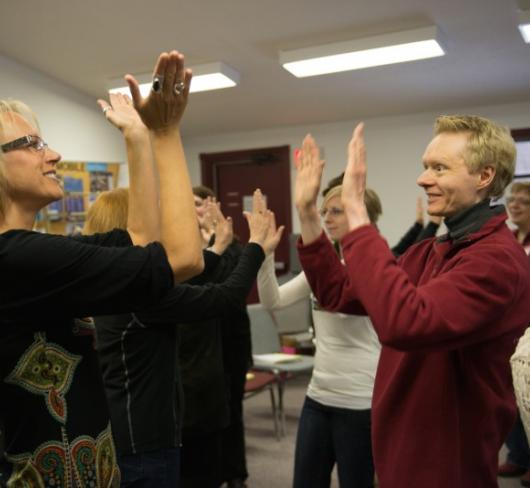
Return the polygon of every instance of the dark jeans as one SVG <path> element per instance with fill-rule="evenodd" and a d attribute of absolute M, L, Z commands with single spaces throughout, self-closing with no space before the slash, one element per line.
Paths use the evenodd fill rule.
<path fill-rule="evenodd" d="M 221 468 L 221 477 L 220 482 L 224 482 L 236 479 L 245 480 L 248 478 L 248 474 L 246 462 L 245 441 L 245 436 L 243 414 L 243 399 L 246 380 L 246 374 L 249 368 L 248 360 L 246 356 L 238 352 L 238 357 L 231 360 L 229 383 L 230 399 L 229 403 L 230 409 L 230 425 L 222 431 L 221 436 L 222 447 Z"/>
<path fill-rule="evenodd" d="M 117 459 L 121 472 L 121 488 L 174 488 L 178 487 L 180 466 L 180 448 L 172 448 L 121 456 Z"/>
<path fill-rule="evenodd" d="M 221 440 L 221 432 L 217 431 L 199 436 L 191 436 L 184 434 L 183 438 L 181 464 L 182 468 L 180 478 L 180 488 L 215 488 L 219 487 L 221 451 L 222 451 Z"/>
<path fill-rule="evenodd" d="M 374 472 L 371 443 L 371 411 L 328 407 L 306 397 L 300 418 L 296 442 L 294 475 L 293 488 L 329 488 L 332 469 L 336 462 L 340 487 L 348 488 L 368 488 L 373 486 Z"/>
<path fill-rule="evenodd" d="M 507 458 L 508 462 L 530 469 L 530 450 L 529 445 L 523 425 L 518 411 L 516 421 L 505 442 L 508 449 L 508 454 Z"/>

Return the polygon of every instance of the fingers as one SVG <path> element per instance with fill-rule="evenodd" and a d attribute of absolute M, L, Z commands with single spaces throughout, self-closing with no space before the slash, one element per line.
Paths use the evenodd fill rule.
<path fill-rule="evenodd" d="M 169 54 L 164 52 L 160 54 L 154 69 L 153 74 L 153 78 L 158 75 L 160 75 L 165 76 L 166 68 L 169 58 Z M 134 96 L 133 99 L 134 101 Z"/>
<path fill-rule="evenodd" d="M 282 225 L 276 230 L 275 237 L 276 242 L 279 243 L 283 234 L 285 228 L 286 227 Z"/>
<path fill-rule="evenodd" d="M 163 93 L 167 95 L 173 93 L 175 82 L 178 81 L 177 76 L 177 72 L 182 70 L 183 62 L 183 56 L 177 51 L 171 51 L 168 56 L 168 59 L 165 68 L 165 72 L 162 73 L 164 77 L 163 86 Z"/>
<path fill-rule="evenodd" d="M 352 170 L 354 165 L 356 170 L 363 169 L 365 165 L 366 159 L 366 151 L 364 141 L 364 123 L 360 122 L 355 128 L 353 132 L 352 137 L 348 146 L 348 161 L 352 167 Z"/>
<path fill-rule="evenodd" d="M 173 88 L 175 84 L 180 82 L 184 82 L 185 78 L 184 61 L 184 57 L 182 54 L 175 51 L 176 57 L 175 69 L 174 74 L 173 84 L 170 86 Z"/>
<path fill-rule="evenodd" d="M 191 84 L 192 76 L 192 70 L 190 69 L 186 69 L 184 73 L 184 80 L 183 78 L 184 85 L 184 94 L 185 98 L 187 98 L 189 94 Z"/>
<path fill-rule="evenodd" d="M 362 121 L 355 129 L 356 135 L 355 133 L 356 139 L 356 157 L 359 165 L 363 168 L 365 167 L 366 159 L 366 149 L 364 141 L 364 124 Z"/>
<path fill-rule="evenodd" d="M 268 212 L 269 222 L 269 227 L 274 231 L 276 231 L 276 220 L 274 212 L 273 212 L 269 210 Z"/>
<path fill-rule="evenodd" d="M 310 162 L 310 158 L 312 151 L 312 145 L 313 139 L 311 135 L 307 134 L 304 138 L 302 145 L 302 149 L 301 151 L 299 165 L 299 169 L 301 169 L 308 166 Z"/>
<path fill-rule="evenodd" d="M 294 152 L 294 164 L 296 169 L 299 169 L 300 164 L 300 160 L 302 151 L 300 148 L 296 148 Z"/>
<path fill-rule="evenodd" d="M 101 108 L 104 115 L 107 120 L 114 124 L 114 113 L 113 106 L 106 101 L 101 99 L 100 98 L 97 102 L 100 107 Z"/>
<path fill-rule="evenodd" d="M 266 201 L 260 189 L 256 189 L 253 194 L 253 199 L 252 212 L 255 213 L 264 213 L 267 209 Z"/>
<path fill-rule="evenodd" d="M 137 108 L 141 105 L 142 99 L 138 82 L 132 75 L 128 74 L 125 77 L 125 79 L 129 87 L 129 88 L 134 106 Z"/>
<path fill-rule="evenodd" d="M 108 102 L 102 99 L 98 99 L 97 102 L 97 103 L 104 113 L 111 108 Z"/>

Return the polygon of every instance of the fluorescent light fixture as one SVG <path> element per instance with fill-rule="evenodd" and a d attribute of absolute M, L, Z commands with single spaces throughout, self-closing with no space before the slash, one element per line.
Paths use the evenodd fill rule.
<path fill-rule="evenodd" d="M 443 56 L 445 53 L 437 39 L 437 28 L 433 26 L 418 29 L 382 35 L 325 45 L 286 51 L 280 51 L 280 62 L 284 68 L 297 77 L 306 77 L 404 62 Z"/>
<path fill-rule="evenodd" d="M 234 69 L 226 64 L 221 62 L 214 62 L 190 67 L 193 72 L 193 76 L 190 88 L 190 93 L 226 88 L 235 86 L 239 83 L 240 77 L 239 73 Z M 140 85 L 140 91 L 143 97 L 148 95 L 151 89 L 152 83 L 152 74 L 141 74 L 135 76 Z M 119 93 L 130 94 L 128 86 L 124 85 L 123 78 L 110 80 L 109 84 L 111 87 L 108 92 L 115 93 Z"/>
<path fill-rule="evenodd" d="M 526 43 L 530 43 L 530 11 L 521 11 L 519 15 L 519 29 L 522 36 L 525 42 Z"/>

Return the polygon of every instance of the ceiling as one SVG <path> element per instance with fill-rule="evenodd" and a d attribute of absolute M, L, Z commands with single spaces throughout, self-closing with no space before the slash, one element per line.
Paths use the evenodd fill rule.
<path fill-rule="evenodd" d="M 128 73 L 150 72 L 158 53 L 163 50 L 178 49 L 186 55 L 188 65 L 223 60 L 241 73 L 241 85 L 230 89 L 192 94 L 182 130 L 186 136 L 198 136 L 290 125 L 320 123 L 383 115 L 454 109 L 464 106 L 530 101 L 530 45 L 524 43 L 517 28 L 517 0 L 261 0 L 90 0 L 24 0 L 4 1 L 0 5 L 0 53 L 65 83 L 95 98 L 105 96 L 108 79 Z M 435 23 L 445 36 L 446 57 L 303 79 L 296 78 L 280 67 L 277 51 L 419 27 Z"/>

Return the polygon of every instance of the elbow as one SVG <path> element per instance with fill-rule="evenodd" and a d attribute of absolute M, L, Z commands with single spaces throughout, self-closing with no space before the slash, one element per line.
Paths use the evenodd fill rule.
<path fill-rule="evenodd" d="M 188 280 L 202 273 L 204 269 L 204 261 L 203 256 L 201 252 L 191 258 L 184 261 L 180 258 L 176 264 L 172 265 L 174 280 L 177 283 L 183 282 Z"/>

